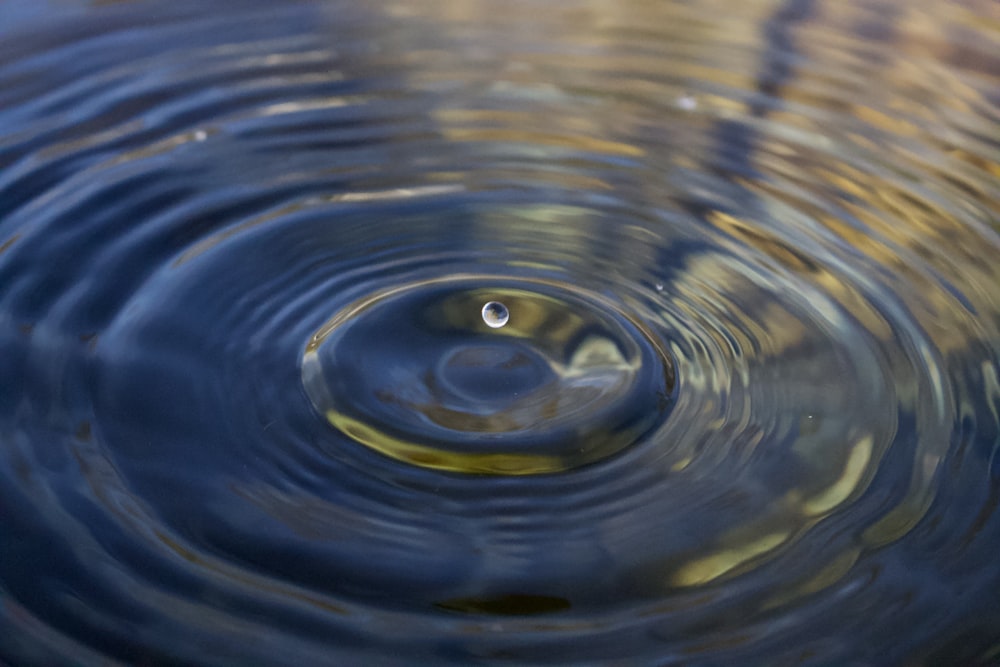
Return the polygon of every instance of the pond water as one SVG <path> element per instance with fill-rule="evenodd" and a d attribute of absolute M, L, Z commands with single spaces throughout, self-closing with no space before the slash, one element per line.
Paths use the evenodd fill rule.
<path fill-rule="evenodd" d="M 99 2 L 7 0 L 0 15 L 0 665 L 594 664 L 716 667 L 1000 665 L 1000 5 L 994 0 L 804 0 L 288 2 Z"/>

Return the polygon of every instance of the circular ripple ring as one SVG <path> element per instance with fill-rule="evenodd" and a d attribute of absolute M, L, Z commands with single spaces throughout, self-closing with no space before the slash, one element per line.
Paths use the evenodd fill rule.
<path fill-rule="evenodd" d="M 605 458 L 640 440 L 665 418 L 674 388 L 673 363 L 646 326 L 615 309 L 615 304 L 567 284 L 550 281 L 456 274 L 393 287 L 345 306 L 309 338 L 302 359 L 303 385 L 314 406 L 332 425 L 351 438 L 390 457 L 424 467 L 456 472 L 518 475 L 558 472 Z M 491 296 L 501 298 L 518 315 L 502 331 L 479 319 L 478 305 Z"/>

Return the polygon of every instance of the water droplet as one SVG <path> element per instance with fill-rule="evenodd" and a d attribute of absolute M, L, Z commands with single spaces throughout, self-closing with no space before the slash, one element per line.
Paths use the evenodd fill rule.
<path fill-rule="evenodd" d="M 499 328 L 504 326 L 509 320 L 509 312 L 506 306 L 500 302 L 492 301 L 485 304 L 482 309 L 482 316 L 485 323 L 492 328 Z"/>
<path fill-rule="evenodd" d="M 662 292 L 665 286 L 661 283 L 655 283 L 655 288 L 657 292 Z"/>
<path fill-rule="evenodd" d="M 692 96 L 688 95 L 684 95 L 679 97 L 677 101 L 677 106 L 681 109 L 687 111 L 694 111 L 697 107 L 697 100 Z"/>

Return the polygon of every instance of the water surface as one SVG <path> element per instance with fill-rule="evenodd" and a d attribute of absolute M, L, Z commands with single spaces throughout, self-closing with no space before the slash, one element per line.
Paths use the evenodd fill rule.
<path fill-rule="evenodd" d="M 618 2 L 217 2 L 15 2 L 0 4 L 0 663 L 21 665 L 550 664 L 811 666 L 990 665 L 1000 661 L 1000 457 L 1000 12 L 995 1 L 841 0 Z"/>

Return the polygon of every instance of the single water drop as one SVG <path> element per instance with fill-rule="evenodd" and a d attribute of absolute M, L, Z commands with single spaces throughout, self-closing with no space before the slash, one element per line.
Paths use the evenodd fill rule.
<path fill-rule="evenodd" d="M 482 309 L 482 316 L 485 323 L 492 328 L 499 328 L 504 326 L 509 320 L 509 312 L 506 306 L 500 302 L 492 301 L 485 304 Z"/>

